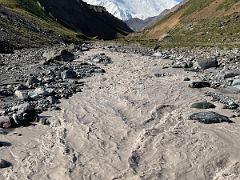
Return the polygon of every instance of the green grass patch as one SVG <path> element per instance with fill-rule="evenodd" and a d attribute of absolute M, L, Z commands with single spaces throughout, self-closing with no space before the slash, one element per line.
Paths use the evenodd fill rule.
<path fill-rule="evenodd" d="M 217 10 L 225 9 L 226 10 L 230 9 L 232 6 L 233 5 L 238 2 L 240 1 L 238 0 L 226 0 L 218 6 Z"/>

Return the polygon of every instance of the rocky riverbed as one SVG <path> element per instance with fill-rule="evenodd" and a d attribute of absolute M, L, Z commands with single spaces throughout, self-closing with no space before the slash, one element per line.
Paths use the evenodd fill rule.
<path fill-rule="evenodd" d="M 47 47 L 39 49 L 25 49 L 16 51 L 12 54 L 0 54 L 0 70 L 1 74 L 0 83 L 0 179 L 139 179 L 240 179 L 240 173 L 239 138 L 240 134 L 240 49 L 180 49 L 162 50 L 157 48 L 153 49 L 148 49 L 137 46 L 107 45 L 100 44 L 96 45 L 84 44 L 79 45 Z"/>

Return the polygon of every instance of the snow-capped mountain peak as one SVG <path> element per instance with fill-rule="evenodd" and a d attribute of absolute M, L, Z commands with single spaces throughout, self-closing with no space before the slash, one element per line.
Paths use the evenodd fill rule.
<path fill-rule="evenodd" d="M 177 5 L 177 1 L 175 0 L 82 0 L 89 4 L 101 6 L 105 7 L 108 12 L 122 20 L 127 20 L 132 18 L 147 19 L 145 18 L 156 16 L 160 14 L 163 10 L 172 8 L 173 6 Z"/>

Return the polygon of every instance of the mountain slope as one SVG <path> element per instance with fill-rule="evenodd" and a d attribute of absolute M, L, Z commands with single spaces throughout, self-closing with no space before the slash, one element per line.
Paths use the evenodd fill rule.
<path fill-rule="evenodd" d="M 132 29 L 137 32 L 144 30 L 144 29 L 149 27 L 153 25 L 157 22 L 161 20 L 164 16 L 170 12 L 170 11 L 171 10 L 168 9 L 164 10 L 161 14 L 157 16 L 151 17 L 148 18 L 143 20 L 138 18 L 137 18 L 130 19 L 124 22 Z"/>
<path fill-rule="evenodd" d="M 57 1 L 51 0 L 46 1 L 44 0 L 36 1 L 38 0 L 0 0 L 0 43 L 7 42 L 16 47 L 37 46 L 44 44 L 55 43 L 65 41 L 76 41 L 79 39 L 85 39 L 88 37 L 97 37 L 101 39 L 113 39 L 120 35 L 125 35 L 132 30 L 124 23 L 105 11 L 105 9 L 101 7 L 91 6 L 79 0 L 61 0 Z"/>
<path fill-rule="evenodd" d="M 105 7 L 107 10 L 109 12 L 120 19 L 124 20 L 128 20 L 134 18 L 142 19 L 143 20 L 149 17 L 153 17 L 159 15 L 163 10 L 171 8 L 177 4 L 177 0 L 167 0 L 169 1 L 163 0 L 113 0 L 83 0 L 86 2 L 93 5 L 97 5 Z"/>
<path fill-rule="evenodd" d="M 110 39 L 115 38 L 119 35 L 127 35 L 128 32 L 131 32 L 131 29 L 123 22 L 113 16 L 109 13 L 104 8 L 96 6 L 91 6 L 82 1 L 76 0 L 57 0 L 59 1 L 51 0 L 39 0 L 39 1 L 46 11 L 52 14 L 57 20 L 63 24 L 81 32 L 86 35 L 90 37 L 95 37 L 102 39 Z"/>
<path fill-rule="evenodd" d="M 163 39 L 161 44 L 165 46 L 232 46 L 240 46 L 240 1 L 238 0 L 187 0 L 173 12 L 169 14 L 155 25 L 148 29 L 144 33 L 144 38 L 157 39 Z"/>

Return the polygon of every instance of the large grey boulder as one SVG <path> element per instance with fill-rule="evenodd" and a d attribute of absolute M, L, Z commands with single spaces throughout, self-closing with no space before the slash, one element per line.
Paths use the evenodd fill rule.
<path fill-rule="evenodd" d="M 48 51 L 43 54 L 43 57 L 47 58 L 46 59 L 46 63 L 57 61 L 61 61 L 68 62 L 73 61 L 75 57 L 73 53 L 70 52 L 66 49 L 53 49 L 49 51 Z"/>
<path fill-rule="evenodd" d="M 8 116 L 0 116 L 0 127 L 3 128 L 10 128 L 12 125 L 12 123 Z"/>
<path fill-rule="evenodd" d="M 240 79 L 234 79 L 232 83 L 232 86 L 236 86 L 240 85 Z"/>
<path fill-rule="evenodd" d="M 203 69 L 203 70 L 214 67 L 218 67 L 218 62 L 216 57 L 209 57 L 211 58 L 206 58 L 197 60 L 194 64 L 194 68 Z"/>
<path fill-rule="evenodd" d="M 232 123 L 232 121 L 227 117 L 219 114 L 215 112 L 211 112 L 211 111 L 209 112 L 201 112 L 192 114 L 189 118 L 191 119 L 189 120 L 196 120 L 202 123 L 207 124 L 220 123 L 225 122 Z"/>
<path fill-rule="evenodd" d="M 16 125 L 22 125 L 29 124 L 29 123 L 34 121 L 36 119 L 37 115 L 37 113 L 34 107 L 30 104 L 26 102 L 26 103 L 20 105 L 14 108 L 18 111 L 12 115 L 12 117 Z"/>
<path fill-rule="evenodd" d="M 36 98 L 49 96 L 49 92 L 45 89 L 41 87 L 40 88 L 36 88 L 34 91 L 30 91 L 28 94 L 28 96 L 32 98 L 32 99 L 36 99 Z"/>

